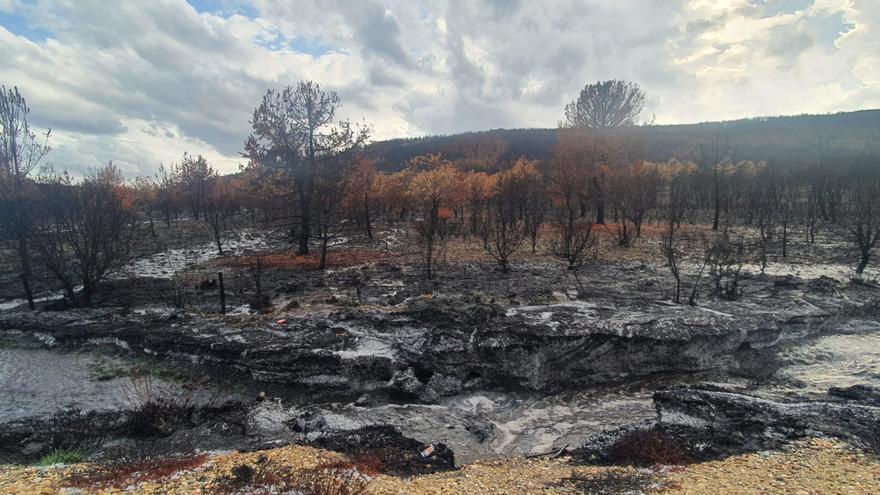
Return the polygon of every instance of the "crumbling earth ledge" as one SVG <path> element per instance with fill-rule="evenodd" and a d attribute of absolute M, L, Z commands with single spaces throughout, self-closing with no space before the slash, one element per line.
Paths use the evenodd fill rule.
<path fill-rule="evenodd" d="M 28 339 L 69 348 L 111 344 L 129 352 L 142 353 L 237 370 L 259 381 L 342 390 L 354 393 L 384 391 L 405 399 L 429 402 L 467 390 L 523 389 L 547 392 L 623 381 L 656 374 L 716 371 L 762 378 L 776 371 L 775 347 L 822 334 L 878 331 L 878 290 L 851 285 L 810 290 L 818 280 L 795 292 L 769 283 L 753 297 L 739 301 L 714 300 L 697 307 L 611 296 L 583 301 L 563 301 L 542 305 L 508 307 L 463 296 L 439 296 L 413 299 L 391 308 L 364 307 L 343 309 L 327 314 L 286 315 L 284 324 L 276 323 L 276 317 L 194 315 L 178 312 L 136 314 L 113 309 L 0 314 L 0 336 L 5 339 Z"/>
<path fill-rule="evenodd" d="M 812 437 L 836 438 L 847 442 L 855 448 L 880 456 L 880 407 L 876 402 L 880 397 L 880 389 L 871 386 L 859 385 L 844 389 L 832 389 L 825 400 L 795 401 L 773 400 L 730 391 L 715 386 L 701 385 L 654 392 L 653 400 L 657 414 L 655 419 L 632 424 L 595 435 L 572 452 L 574 456 L 586 462 L 619 462 L 621 440 L 629 438 L 660 438 L 663 443 L 674 448 L 681 458 L 699 461 L 715 460 L 743 453 L 781 449 L 793 442 Z"/>

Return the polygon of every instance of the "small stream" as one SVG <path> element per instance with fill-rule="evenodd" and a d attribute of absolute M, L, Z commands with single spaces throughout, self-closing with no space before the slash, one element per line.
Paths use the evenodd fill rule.
<path fill-rule="evenodd" d="M 124 366 L 122 362 L 113 358 L 78 352 L 57 352 L 39 349 L 0 348 L 0 421 L 16 420 L 31 416 L 49 415 L 67 406 L 75 406 L 87 411 L 120 409 L 126 407 L 125 387 L 131 381 L 126 377 L 99 377 L 101 369 L 111 366 Z"/>
<path fill-rule="evenodd" d="M 342 398 L 328 402 L 326 396 L 317 405 L 302 391 L 283 395 L 284 401 L 263 403 L 265 417 L 280 420 L 293 418 L 306 406 L 317 406 L 325 415 L 328 426 L 349 428 L 379 423 L 398 425 L 404 434 L 428 442 L 444 442 L 452 447 L 459 462 L 467 462 L 476 458 L 547 451 L 567 444 L 578 445 L 591 434 L 626 423 L 655 417 L 650 395 L 659 387 L 701 381 L 711 381 L 767 397 L 820 398 L 832 386 L 844 387 L 856 384 L 880 385 L 880 333 L 857 335 L 831 335 L 812 340 L 779 352 L 784 365 L 766 384 L 756 384 L 743 379 L 696 376 L 666 377 L 615 387 L 564 392 L 557 394 L 490 392 L 471 393 L 444 399 L 438 404 L 382 404 L 359 407 Z M 0 422 L 38 415 L 48 415 L 72 403 L 84 410 L 107 410 L 127 407 L 125 388 L 129 381 L 128 377 L 107 377 L 106 369 L 127 369 L 132 363 L 122 358 L 84 353 L 12 348 L 0 348 Z M 254 396 L 261 390 L 276 396 L 267 384 L 245 383 L 239 386 L 246 396 Z"/>

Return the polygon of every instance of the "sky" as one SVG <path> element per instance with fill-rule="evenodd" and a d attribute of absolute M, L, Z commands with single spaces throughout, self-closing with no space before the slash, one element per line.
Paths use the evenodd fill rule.
<path fill-rule="evenodd" d="M 76 174 L 111 160 L 129 177 L 154 174 L 160 165 L 179 161 L 184 151 L 205 155 L 217 170 L 236 171 L 253 111 L 266 91 L 310 79 L 341 95 L 343 117 L 371 124 L 374 140 L 497 128 L 556 127 L 566 106 L 588 82 L 620 78 L 638 83 L 648 95 L 642 119 L 664 124 L 722 120 L 756 116 L 831 112 L 880 107 L 880 0 L 435 0 L 253 0 L 0 0 L 0 84 L 19 87 L 29 102 L 33 126 L 52 130 L 49 161 Z"/>

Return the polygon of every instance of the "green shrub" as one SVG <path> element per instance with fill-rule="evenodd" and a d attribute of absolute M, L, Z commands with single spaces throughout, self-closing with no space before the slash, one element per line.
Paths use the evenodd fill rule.
<path fill-rule="evenodd" d="M 55 449 L 38 460 L 37 466 L 49 466 L 57 464 L 74 464 L 82 462 L 84 460 L 85 456 L 83 452 L 77 450 Z"/>

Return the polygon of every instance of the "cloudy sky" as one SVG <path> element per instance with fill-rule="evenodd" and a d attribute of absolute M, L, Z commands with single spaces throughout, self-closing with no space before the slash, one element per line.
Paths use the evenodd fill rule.
<path fill-rule="evenodd" d="M 205 154 L 219 170 L 235 171 L 253 110 L 266 90 L 310 78 L 341 95 L 345 117 L 372 123 L 376 139 L 505 127 L 553 127 L 561 117 L 563 108 L 587 82 L 615 78 L 637 81 L 648 94 L 645 116 L 659 123 L 682 123 L 763 115 L 827 112 L 880 107 L 880 0 L 436 0 L 258 0 L 251 2 L 232 0 L 0 0 L 0 84 L 19 86 L 31 104 L 33 124 L 52 129 L 52 163 L 76 171 L 113 159 L 128 176 L 153 173 L 160 164 L 178 160 L 183 151 Z"/>

